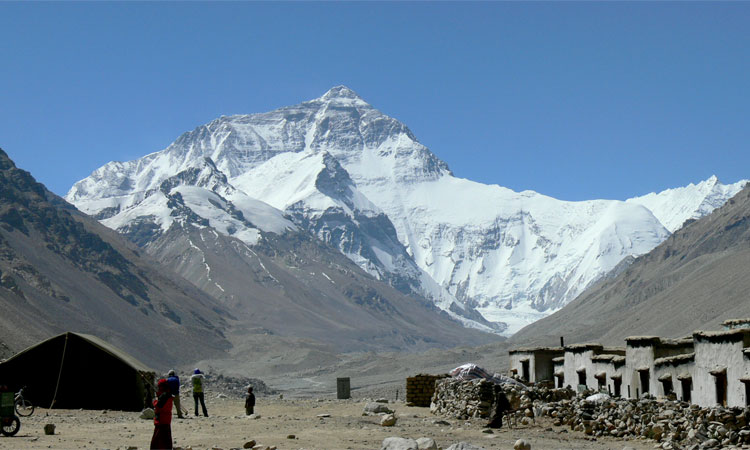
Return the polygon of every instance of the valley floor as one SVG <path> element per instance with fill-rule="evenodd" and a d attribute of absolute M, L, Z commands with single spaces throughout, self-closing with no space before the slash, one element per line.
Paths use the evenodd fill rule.
<path fill-rule="evenodd" d="M 279 449 L 338 450 L 351 449 L 378 450 L 384 438 L 395 436 L 410 438 L 431 437 L 444 449 L 455 443 L 468 442 L 486 449 L 511 449 L 518 438 L 527 439 L 533 449 L 621 449 L 626 446 L 641 450 L 653 448 L 655 442 L 642 440 L 626 441 L 607 439 L 591 440 L 581 433 L 572 432 L 562 427 L 553 427 L 548 419 L 541 418 L 535 425 L 495 430 L 493 434 L 483 433 L 484 420 L 459 421 L 436 416 L 430 413 L 429 408 L 407 407 L 401 402 L 390 402 L 390 407 L 396 410 L 398 421 L 394 427 L 387 428 L 379 426 L 380 416 L 362 416 L 365 399 L 335 400 L 330 397 L 321 399 L 281 399 L 277 397 L 258 397 L 255 411 L 261 417 L 253 420 L 245 416 L 242 401 L 238 399 L 220 399 L 212 397 L 207 399 L 209 418 L 191 416 L 187 419 L 173 419 L 172 430 L 175 445 L 194 449 L 239 448 L 252 439 L 260 445 L 275 446 Z M 21 429 L 15 437 L 0 437 L 0 449 L 109 449 L 148 448 L 153 430 L 152 420 L 139 419 L 139 413 L 108 411 L 55 410 L 38 409 L 31 417 L 22 419 Z M 45 435 L 43 429 L 48 422 L 56 425 L 56 435 Z M 450 424 L 435 423 L 443 419 Z"/>

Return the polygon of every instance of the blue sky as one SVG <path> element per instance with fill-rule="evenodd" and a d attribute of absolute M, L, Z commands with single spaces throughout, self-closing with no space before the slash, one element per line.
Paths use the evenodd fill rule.
<path fill-rule="evenodd" d="M 59 195 L 108 160 L 130 160 L 166 147 L 182 133 L 222 115 L 260 112 L 318 97 L 334 85 L 345 84 L 383 112 L 402 121 L 459 176 L 520 190 L 530 189 L 561 199 L 625 198 L 697 182 L 714 174 L 727 184 L 750 176 L 750 3 L 605 2 L 355 3 L 150 3 L 138 2 L 0 3 L 0 146 L 21 166 Z"/>

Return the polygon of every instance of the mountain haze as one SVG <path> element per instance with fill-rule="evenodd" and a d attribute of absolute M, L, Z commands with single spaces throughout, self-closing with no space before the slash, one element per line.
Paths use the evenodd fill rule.
<path fill-rule="evenodd" d="M 704 215 L 740 190 L 744 182 L 724 186 L 714 178 L 702 183 L 624 201 L 600 200 L 565 202 L 531 191 L 517 192 L 495 185 L 487 185 L 455 177 L 447 165 L 426 148 L 405 125 L 377 110 L 349 88 L 338 85 L 317 99 L 265 113 L 221 117 L 182 135 L 165 149 L 130 162 L 109 162 L 72 187 L 65 199 L 110 227 L 126 234 L 146 248 L 166 233 L 175 221 L 171 211 L 181 203 L 205 224 L 252 247 L 263 233 L 280 235 L 291 229 L 307 232 L 335 248 L 375 278 L 387 282 L 405 295 L 427 298 L 465 326 L 508 334 L 562 307 L 626 259 L 646 253 L 665 240 L 681 223 Z M 216 183 L 191 182 L 192 189 L 175 191 L 168 180 L 207 170 L 208 166 Z M 266 217 L 253 215 L 262 208 Z M 241 211 L 244 221 L 231 211 Z"/>

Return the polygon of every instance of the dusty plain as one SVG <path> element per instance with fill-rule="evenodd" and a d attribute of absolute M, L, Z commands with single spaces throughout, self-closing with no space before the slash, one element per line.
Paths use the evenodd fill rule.
<path fill-rule="evenodd" d="M 468 442 L 486 449 L 511 449 L 518 438 L 526 439 L 533 449 L 621 449 L 627 446 L 640 450 L 653 449 L 654 441 L 634 440 L 591 439 L 582 434 L 551 425 L 550 420 L 542 418 L 534 425 L 511 428 L 504 427 L 489 434 L 483 432 L 484 420 L 458 420 L 432 415 L 427 407 L 407 407 L 401 400 L 388 403 L 396 412 L 398 423 L 392 427 L 380 427 L 380 416 L 363 416 L 362 411 L 367 399 L 338 400 L 333 398 L 311 398 L 281 399 L 277 396 L 259 397 L 256 405 L 257 420 L 244 416 L 243 401 L 236 398 L 217 398 L 210 394 L 207 403 L 209 417 L 174 418 L 172 429 L 175 446 L 194 449 L 241 448 L 248 441 L 255 440 L 258 445 L 275 446 L 280 450 L 314 449 L 319 450 L 380 449 L 383 439 L 393 436 L 410 438 L 431 437 L 444 449 L 458 442 Z M 0 449 L 148 449 L 154 422 L 140 418 L 135 412 L 38 409 L 31 417 L 23 418 L 20 432 L 14 437 L 0 437 Z M 43 429 L 48 422 L 56 425 L 55 435 L 45 435 Z"/>

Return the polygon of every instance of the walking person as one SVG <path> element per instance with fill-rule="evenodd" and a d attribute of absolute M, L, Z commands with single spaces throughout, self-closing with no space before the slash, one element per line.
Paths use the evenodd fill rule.
<path fill-rule="evenodd" d="M 198 416 L 198 403 L 200 402 L 202 408 L 203 416 L 208 417 L 207 409 L 206 409 L 204 397 L 204 382 L 205 378 L 203 374 L 200 370 L 196 368 L 191 378 L 195 408 L 195 416 Z"/>
<path fill-rule="evenodd" d="M 150 450 L 173 450 L 173 445 L 171 431 L 172 407 L 173 403 L 167 380 L 165 379 L 159 379 L 157 387 L 157 398 L 153 400 L 154 414 L 154 431 L 150 446 Z"/>
<path fill-rule="evenodd" d="M 253 388 L 252 386 L 248 386 L 247 394 L 245 402 L 246 415 L 250 415 L 254 414 L 255 398 L 255 396 L 253 392 Z"/>
<path fill-rule="evenodd" d="M 173 403 L 176 409 L 177 413 L 177 417 L 181 419 L 184 418 L 182 411 L 179 394 L 180 388 L 180 383 L 179 378 L 173 369 L 168 372 L 168 376 L 167 380 L 170 391 L 173 396 Z"/>

